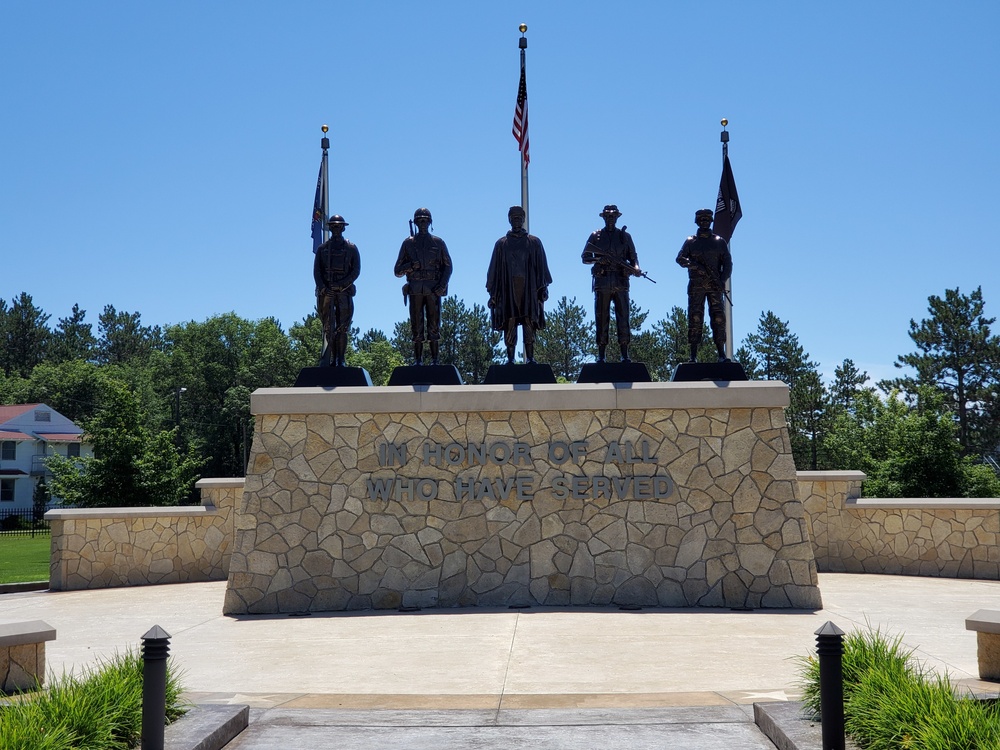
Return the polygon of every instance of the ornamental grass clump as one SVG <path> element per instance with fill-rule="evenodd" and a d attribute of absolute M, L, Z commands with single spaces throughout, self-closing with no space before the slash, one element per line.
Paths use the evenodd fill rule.
<path fill-rule="evenodd" d="M 867 750 L 953 750 L 1000 750 L 1000 704 L 956 697 L 949 677 L 937 675 L 922 667 L 913 657 L 913 652 L 902 646 L 901 636 L 889 637 L 876 628 L 845 635 L 843 659 L 845 730 L 858 746 Z M 807 711 L 818 716 L 820 708 L 818 659 L 814 656 L 801 658 L 801 674 L 804 704 Z"/>
<path fill-rule="evenodd" d="M 41 750 L 131 750 L 140 742 L 142 703 L 142 657 L 135 652 L 126 652 L 101 661 L 97 666 L 81 676 L 65 675 L 52 681 L 49 688 L 34 694 L 27 694 L 0 707 L 0 750 L 21 750 L 29 748 Z M 183 713 L 180 697 L 181 688 L 176 674 L 168 661 L 166 693 L 167 719 L 171 722 Z"/>

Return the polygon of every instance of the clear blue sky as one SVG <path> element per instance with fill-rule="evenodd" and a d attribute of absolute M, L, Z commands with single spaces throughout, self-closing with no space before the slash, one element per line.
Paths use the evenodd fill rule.
<path fill-rule="evenodd" d="M 485 303 L 484 275 L 493 242 L 507 230 L 506 209 L 520 200 L 518 153 L 511 129 L 518 74 L 517 24 L 529 25 L 530 225 L 546 247 L 555 282 L 549 292 L 591 306 L 589 275 L 579 255 L 604 203 L 616 202 L 637 245 L 640 263 L 657 282 L 633 281 L 633 298 L 655 321 L 685 302 L 685 274 L 673 261 L 699 207 L 714 206 L 721 165 L 719 118 L 729 118 L 730 154 L 745 214 L 733 237 L 736 340 L 740 342 L 767 308 L 785 320 L 826 374 L 848 356 L 875 377 L 892 375 L 895 356 L 912 350 L 907 322 L 925 317 L 928 295 L 982 286 L 989 315 L 1000 315 L 996 195 L 1000 2 L 759 2 L 263 3 L 10 2 L 0 27 L 3 103 L 0 128 L 0 295 L 7 300 L 24 290 L 57 321 L 79 302 L 94 325 L 104 304 L 141 313 L 146 324 L 170 324 L 232 311 L 249 318 L 276 316 L 287 328 L 314 307 L 309 227 L 323 122 L 331 127 L 331 211 L 343 214 L 364 261 L 354 323 L 387 331 L 406 314 L 392 266 L 414 208 L 428 205 L 456 263 L 450 290 L 470 304 Z"/>

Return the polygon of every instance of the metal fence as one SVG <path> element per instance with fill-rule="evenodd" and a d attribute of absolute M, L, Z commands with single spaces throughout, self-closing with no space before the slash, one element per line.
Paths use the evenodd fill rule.
<path fill-rule="evenodd" d="M 21 536 L 27 536 L 46 535 L 50 534 L 50 523 L 43 518 L 44 510 L 38 511 L 28 509 L 26 510 L 14 510 L 0 511 L 0 536 L 16 535 Z"/>

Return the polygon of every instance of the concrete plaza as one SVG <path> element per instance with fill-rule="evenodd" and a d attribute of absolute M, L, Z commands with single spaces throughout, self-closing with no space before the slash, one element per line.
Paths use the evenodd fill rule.
<path fill-rule="evenodd" d="M 223 582 L 61 592 L 29 592 L 0 595 L 0 622 L 42 619 L 57 629 L 57 639 L 47 645 L 48 668 L 56 673 L 84 668 L 117 650 L 139 646 L 141 636 L 155 624 L 172 634 L 171 653 L 182 670 L 188 699 L 197 703 L 246 703 L 255 709 L 254 718 L 263 729 L 270 718 L 297 716 L 300 724 L 352 724 L 378 710 L 404 724 L 444 712 L 459 713 L 475 724 L 485 715 L 506 715 L 511 734 L 505 741 L 516 748 L 517 731 L 539 737 L 540 725 L 570 717 L 616 715 L 650 708 L 642 716 L 680 716 L 694 706 L 723 725 L 735 716 L 745 720 L 753 702 L 786 700 L 797 696 L 797 657 L 811 652 L 815 630 L 829 619 L 845 630 L 872 626 L 900 636 L 920 660 L 976 690 L 995 691 L 998 685 L 977 680 L 976 635 L 964 629 L 964 618 L 981 608 L 1000 608 L 1000 582 L 872 575 L 820 574 L 819 581 L 824 603 L 822 611 L 776 610 L 646 609 L 639 611 L 594 608 L 468 609 L 314 614 L 310 616 L 222 616 Z"/>

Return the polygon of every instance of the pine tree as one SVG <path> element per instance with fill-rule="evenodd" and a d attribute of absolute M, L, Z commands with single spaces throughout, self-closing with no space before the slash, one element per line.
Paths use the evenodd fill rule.
<path fill-rule="evenodd" d="M 790 405 L 785 413 L 796 466 L 819 466 L 822 451 L 821 443 L 826 429 L 823 413 L 826 406 L 826 398 L 818 372 L 818 364 L 811 360 L 786 322 L 781 320 L 771 311 L 763 312 L 755 332 L 747 336 L 741 348 L 741 356 L 750 355 L 740 360 L 746 369 L 748 363 L 758 379 L 779 380 L 787 384 L 790 390 Z"/>
<path fill-rule="evenodd" d="M 58 324 L 53 334 L 51 349 L 51 359 L 56 362 L 65 362 L 75 360 L 89 361 L 94 357 L 97 340 L 93 334 L 91 324 L 84 322 L 86 311 L 80 309 L 79 304 L 74 304 L 70 317 L 58 319 Z"/>
<path fill-rule="evenodd" d="M 488 307 L 476 303 L 464 315 L 460 335 L 458 362 L 456 364 L 465 383 L 477 384 L 483 381 L 490 366 L 499 360 L 502 335 L 492 329 Z"/>
<path fill-rule="evenodd" d="M 855 398 L 869 380 L 867 372 L 859 370 L 851 358 L 847 358 L 836 368 L 834 373 L 835 379 L 830 388 L 830 394 L 831 404 L 839 409 L 848 410 L 852 408 Z"/>
<path fill-rule="evenodd" d="M 413 342 L 412 341 L 412 331 L 409 319 L 396 322 L 393 329 L 393 334 L 390 341 L 393 347 L 398 353 L 402 360 L 404 365 L 412 365 L 415 363 Z"/>
<path fill-rule="evenodd" d="M 646 361 L 655 380 L 669 380 L 679 364 L 690 360 L 690 347 L 688 341 L 688 317 L 686 311 L 678 306 L 673 306 L 667 317 L 656 322 L 653 327 L 653 332 L 657 339 L 661 360 L 658 362 Z M 698 353 L 698 361 L 703 362 L 715 361 L 717 353 L 707 325 L 703 323 L 702 340 Z"/>
<path fill-rule="evenodd" d="M 576 302 L 576 298 L 569 299 L 564 295 L 554 307 L 546 311 L 546 328 L 536 331 L 535 357 L 537 361 L 550 364 L 557 379 L 561 378 L 567 381 L 574 381 L 579 374 L 584 363 L 593 354 L 594 324 L 587 320 L 586 310 Z"/>
<path fill-rule="evenodd" d="M 153 351 L 162 345 L 162 332 L 159 326 L 142 326 L 140 312 L 131 313 L 116 310 L 114 306 L 109 304 L 105 307 L 98 320 L 97 358 L 101 364 L 128 364 L 134 361 L 145 362 Z"/>
<path fill-rule="evenodd" d="M 796 385 L 790 392 L 790 400 L 789 413 L 794 415 L 796 429 L 790 431 L 793 455 L 799 468 L 814 471 L 827 466 L 824 444 L 832 425 L 833 413 L 830 407 L 830 397 L 820 378 L 819 373 L 813 370 L 804 372 L 797 378 Z"/>
<path fill-rule="evenodd" d="M 4 304 L 0 304 L 0 365 L 5 375 L 13 375 L 25 378 L 29 377 L 33 368 L 45 358 L 51 335 L 47 325 L 50 316 L 34 305 L 31 295 L 23 292 L 17 297 L 13 298 L 9 308 Z"/>
<path fill-rule="evenodd" d="M 1000 337 L 992 334 L 990 328 L 996 318 L 985 318 L 981 286 L 969 295 L 962 295 L 959 289 L 946 290 L 944 298 L 932 295 L 928 298 L 930 317 L 918 323 L 911 319 L 909 334 L 919 351 L 899 356 L 895 365 L 899 368 L 909 367 L 916 371 L 916 376 L 905 376 L 880 383 L 884 389 L 898 388 L 913 398 L 921 385 L 929 385 L 942 393 L 958 424 L 958 439 L 965 453 L 980 454 L 996 450 L 999 428 L 992 416 L 1000 399 Z"/>

